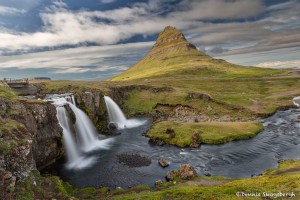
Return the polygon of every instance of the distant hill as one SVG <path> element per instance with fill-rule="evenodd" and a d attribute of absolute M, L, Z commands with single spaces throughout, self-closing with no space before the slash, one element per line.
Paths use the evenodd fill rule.
<path fill-rule="evenodd" d="M 178 77 L 185 78 L 183 77 L 216 78 L 225 78 L 265 76 L 272 75 L 279 72 L 271 69 L 264 69 L 252 67 L 245 67 L 232 64 L 220 59 L 215 59 L 208 55 L 200 51 L 198 51 L 196 47 L 187 40 L 181 31 L 174 27 L 168 26 L 159 34 L 155 44 L 145 57 L 138 62 L 123 73 L 110 79 L 112 81 L 118 81 L 142 79 L 148 78 L 171 77 Z"/>

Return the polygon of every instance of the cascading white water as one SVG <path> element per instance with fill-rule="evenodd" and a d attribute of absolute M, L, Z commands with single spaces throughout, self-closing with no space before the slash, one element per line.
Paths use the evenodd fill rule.
<path fill-rule="evenodd" d="M 72 101 L 72 103 L 75 107 L 76 105 L 76 104 L 75 100 L 74 95 L 71 95 Z"/>
<path fill-rule="evenodd" d="M 65 108 L 63 107 L 58 106 L 56 109 L 57 109 L 57 117 L 60 125 L 63 129 L 63 140 L 67 157 L 69 163 L 73 163 L 80 158 L 80 154 L 77 148 L 76 149 L 76 144 L 72 136 L 71 125 L 71 123 Z"/>
<path fill-rule="evenodd" d="M 106 96 L 104 96 L 104 99 L 106 104 L 107 110 L 109 117 L 110 122 L 113 123 L 117 123 L 119 126 L 124 127 L 125 124 L 126 126 L 126 122 L 127 120 L 124 114 L 120 108 L 110 97 Z"/>
<path fill-rule="evenodd" d="M 296 97 L 294 97 L 293 100 L 293 104 L 298 107 L 300 107 L 299 103 L 300 101 L 300 96 Z"/>
<path fill-rule="evenodd" d="M 108 142 L 111 141 L 107 139 L 105 140 L 99 140 L 96 129 L 91 121 L 85 113 L 74 105 L 69 103 L 69 105 L 76 117 L 76 121 L 75 125 L 76 131 L 78 134 L 79 143 L 82 151 L 88 152 L 89 151 L 100 148 L 108 148 Z"/>
<path fill-rule="evenodd" d="M 63 129 L 63 142 L 64 144 L 68 162 L 67 165 L 68 168 L 79 169 L 87 167 L 91 165 L 95 162 L 95 157 L 88 157 L 83 153 L 97 149 L 105 149 L 109 148 L 112 139 L 107 139 L 101 140 L 97 137 L 97 133 L 95 128 L 93 124 L 86 114 L 74 105 L 75 101 L 73 96 L 68 94 L 66 95 L 55 95 L 52 97 L 46 99 L 53 101 L 53 103 L 57 109 L 57 117 L 61 126 Z M 75 128 L 71 123 L 69 115 L 65 107 L 63 107 L 68 104 L 75 115 L 76 119 Z M 78 139 L 77 143 L 75 142 L 74 135 L 76 135 Z"/>
<path fill-rule="evenodd" d="M 128 119 L 127 120 L 124 114 L 120 108 L 110 97 L 106 96 L 104 96 L 104 99 L 106 104 L 107 110 L 109 117 L 110 123 L 113 123 L 118 125 L 118 129 L 129 128 L 130 128 L 142 125 L 143 124 L 147 121 L 144 120 Z"/>

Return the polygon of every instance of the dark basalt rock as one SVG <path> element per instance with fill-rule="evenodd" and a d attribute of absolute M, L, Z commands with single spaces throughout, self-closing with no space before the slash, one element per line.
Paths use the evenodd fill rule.
<path fill-rule="evenodd" d="M 68 104 L 64 105 L 64 106 L 68 113 L 72 123 L 75 124 L 76 122 L 76 116 L 72 109 L 70 108 L 69 104 Z"/>
<path fill-rule="evenodd" d="M 125 165 L 129 167 L 138 167 L 149 166 L 151 163 L 151 159 L 145 156 L 144 156 L 137 154 L 125 154 L 127 153 L 118 155 L 118 159 L 119 163 L 123 163 Z"/>
<path fill-rule="evenodd" d="M 118 129 L 118 125 L 119 124 L 115 123 L 112 122 L 108 124 L 108 126 L 109 130 L 114 131 L 116 131 Z"/>

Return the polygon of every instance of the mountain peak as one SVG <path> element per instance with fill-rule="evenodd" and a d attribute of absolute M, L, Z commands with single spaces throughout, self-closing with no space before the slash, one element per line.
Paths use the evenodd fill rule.
<path fill-rule="evenodd" d="M 157 47 L 161 47 L 171 45 L 181 44 L 189 46 L 189 48 L 196 49 L 196 47 L 187 41 L 184 35 L 181 31 L 176 28 L 171 26 L 167 26 L 163 31 L 159 33 L 158 37 L 155 44 L 154 44 L 153 48 Z"/>
<path fill-rule="evenodd" d="M 164 76 L 168 76 L 176 74 L 193 73 L 199 72 L 198 68 L 203 68 L 207 67 L 210 63 L 212 59 L 211 57 L 202 52 L 198 51 L 196 47 L 187 40 L 182 32 L 174 27 L 166 26 L 163 31 L 159 33 L 156 42 L 150 51 L 138 62 L 123 73 L 111 79 L 112 80 L 129 80 L 150 77 Z"/>

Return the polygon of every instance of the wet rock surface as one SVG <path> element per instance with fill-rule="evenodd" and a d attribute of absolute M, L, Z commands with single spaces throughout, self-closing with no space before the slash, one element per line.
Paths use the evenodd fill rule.
<path fill-rule="evenodd" d="M 118 159 L 119 163 L 121 163 L 127 166 L 132 167 L 138 167 L 149 166 L 151 163 L 151 159 L 145 156 L 137 154 L 125 154 L 127 153 L 118 155 Z"/>
<path fill-rule="evenodd" d="M 104 93 L 103 93 L 99 91 L 94 91 L 90 92 L 83 92 L 75 93 L 74 96 L 76 102 L 76 106 L 85 112 L 89 117 L 90 118 L 97 129 L 99 131 L 102 133 L 106 133 L 106 134 L 110 133 L 110 131 L 108 127 L 108 117 L 105 104 L 104 99 L 103 100 Z"/>
<path fill-rule="evenodd" d="M 177 177 L 184 180 L 189 180 L 198 175 L 194 167 L 189 164 L 182 164 L 179 169 L 176 169 L 171 171 L 167 173 L 166 178 L 168 181 L 172 181 L 173 180 Z"/>
<path fill-rule="evenodd" d="M 169 166 L 170 164 L 170 163 L 163 159 L 160 159 L 158 162 L 160 166 L 164 168 Z"/>

